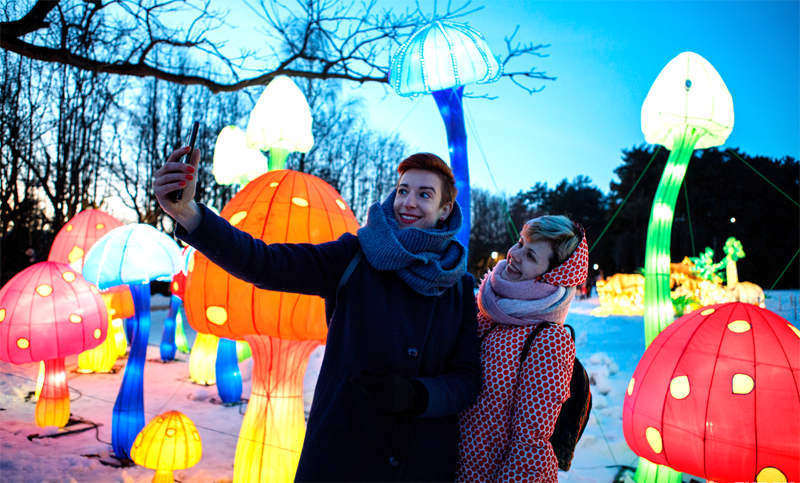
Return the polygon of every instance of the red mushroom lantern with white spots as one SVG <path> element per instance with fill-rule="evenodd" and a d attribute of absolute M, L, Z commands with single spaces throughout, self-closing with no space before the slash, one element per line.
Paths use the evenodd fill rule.
<path fill-rule="evenodd" d="M 753 305 L 735 302 L 706 307 L 678 319 L 657 336 L 643 355 L 628 386 L 623 406 L 623 428 L 626 442 L 636 454 L 652 462 L 716 482 L 741 481 L 777 482 L 800 481 L 800 330 L 776 314 Z"/>
<path fill-rule="evenodd" d="M 96 288 L 68 265 L 55 262 L 40 262 L 19 273 L 0 290 L 0 360 L 10 363 L 19 364 L 43 361 L 45 366 L 44 385 L 36 407 L 36 421 L 39 426 L 63 426 L 68 422 L 70 401 L 66 379 L 64 358 L 98 346 L 106 339 L 108 323 L 105 305 Z"/>
<path fill-rule="evenodd" d="M 189 324 L 199 332 L 248 342 L 254 358 L 251 395 L 241 429 L 234 467 L 234 482 L 257 481 L 292 481 L 296 470 L 305 431 L 302 391 L 304 375 L 310 353 L 325 340 L 327 332 L 324 300 L 313 296 L 262 290 L 230 275 L 196 251 L 189 261 L 184 301 Z M 267 243 L 320 243 L 335 240 L 346 232 L 355 233 L 359 225 L 354 215 L 335 189 L 318 177 L 294 171 L 280 170 L 269 172 L 252 181 L 232 198 L 220 214 L 232 224 Z"/>

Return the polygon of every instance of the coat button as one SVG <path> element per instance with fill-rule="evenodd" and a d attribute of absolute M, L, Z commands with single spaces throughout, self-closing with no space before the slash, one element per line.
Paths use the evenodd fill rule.
<path fill-rule="evenodd" d="M 415 347 L 408 347 L 406 350 L 407 355 L 412 358 L 413 358 L 417 357 L 418 353 L 418 349 Z"/>
<path fill-rule="evenodd" d="M 388 462 L 390 466 L 395 467 L 399 466 L 400 462 L 394 457 L 389 457 Z"/>

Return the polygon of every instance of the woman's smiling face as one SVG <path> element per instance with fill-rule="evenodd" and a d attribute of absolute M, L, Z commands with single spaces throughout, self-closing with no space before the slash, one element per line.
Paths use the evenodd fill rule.
<path fill-rule="evenodd" d="M 505 280 L 511 282 L 518 282 L 530 280 L 534 280 L 548 271 L 551 258 L 554 254 L 550 243 L 545 240 L 541 240 L 534 242 L 528 242 L 524 237 L 520 237 L 519 242 L 510 248 L 507 255 L 507 264 L 505 270 L 499 275 Z"/>
<path fill-rule="evenodd" d="M 442 181 L 436 173 L 429 171 L 417 169 L 412 169 L 403 173 L 398 184 L 395 200 L 393 205 L 395 217 L 400 229 L 414 227 L 422 229 L 430 229 L 435 227 L 438 221 L 446 219 L 452 209 L 453 203 L 448 203 L 440 207 L 442 196 Z"/>

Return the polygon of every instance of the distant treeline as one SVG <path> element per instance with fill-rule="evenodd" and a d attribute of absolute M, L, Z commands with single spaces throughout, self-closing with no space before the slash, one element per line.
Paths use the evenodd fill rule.
<path fill-rule="evenodd" d="M 689 164 L 684 184 L 677 199 L 671 239 L 671 258 L 673 263 L 679 262 L 686 256 L 696 256 L 707 247 L 714 249 L 716 262 L 724 256 L 723 245 L 731 235 L 742 242 L 746 256 L 737 264 L 740 280 L 754 282 L 768 291 L 800 247 L 800 208 L 790 200 L 800 201 L 800 164 L 794 158 L 773 159 L 750 155 L 734 150 L 746 163 L 727 150 L 709 149 L 695 152 Z M 594 244 L 633 187 L 656 151 L 653 146 L 639 146 L 623 152 L 622 163 L 614 171 L 620 181 L 612 182 L 607 196 L 584 176 L 564 180 L 552 188 L 545 183 L 537 183 L 529 190 L 520 192 L 507 200 L 509 214 L 518 231 L 527 219 L 544 214 L 566 214 L 584 224 L 590 248 Z M 669 154 L 667 150 L 661 149 L 619 213 L 590 255 L 590 276 L 597 276 L 594 264 L 607 276 L 616 272 L 633 273 L 644 267 L 647 229 L 654 196 Z M 469 267 L 475 276 L 482 276 L 493 250 L 504 254 L 512 239 L 503 206 L 503 197 L 475 188 L 472 192 L 473 214 Z M 781 277 L 775 288 L 797 288 L 800 284 L 800 256 Z M 783 191 L 789 198 L 779 192 L 747 165 L 748 164 Z"/>

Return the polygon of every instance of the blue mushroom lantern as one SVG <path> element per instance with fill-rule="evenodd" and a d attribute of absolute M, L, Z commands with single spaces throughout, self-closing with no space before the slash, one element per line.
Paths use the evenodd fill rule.
<path fill-rule="evenodd" d="M 489 83 L 498 80 L 502 73 L 502 66 L 492 53 L 480 32 L 465 24 L 444 20 L 433 20 L 415 30 L 392 58 L 389 76 L 389 83 L 399 95 L 408 97 L 431 93 L 435 99 L 447 131 L 450 160 L 458 191 L 457 200 L 461 206 L 464 220 L 462 228 L 457 237 L 465 247 L 469 248 L 470 218 L 470 191 L 466 136 L 462 99 L 464 85 L 472 83 Z"/>
<path fill-rule="evenodd" d="M 128 285 L 132 293 L 135 309 L 135 316 L 128 320 L 132 328 L 131 348 L 120 390 L 113 409 L 112 428 L 112 446 L 117 457 L 129 459 L 132 445 L 137 435 L 144 427 L 143 371 L 150 328 L 150 282 L 154 280 L 169 281 L 181 269 L 183 261 L 177 244 L 168 236 L 148 224 L 131 224 L 110 231 L 94 245 L 84 261 L 83 276 L 103 291 L 119 285 Z"/>

